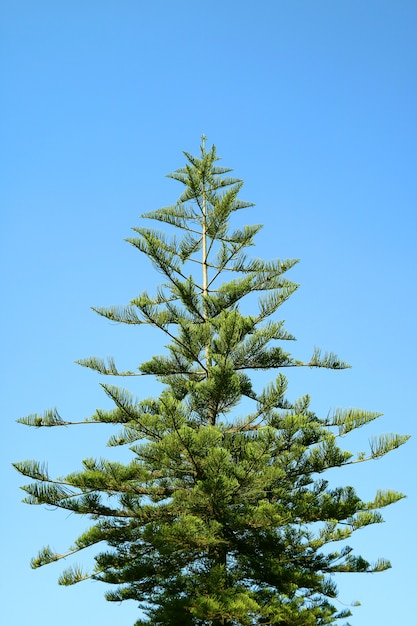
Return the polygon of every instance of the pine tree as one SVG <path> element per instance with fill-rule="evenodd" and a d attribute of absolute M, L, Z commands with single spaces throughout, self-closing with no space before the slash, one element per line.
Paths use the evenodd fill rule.
<path fill-rule="evenodd" d="M 383 521 L 379 510 L 404 496 L 394 491 L 378 491 L 372 502 L 363 501 L 351 486 L 332 488 L 323 476 L 326 470 L 378 458 L 403 444 L 408 436 L 386 435 L 373 442 L 369 453 L 356 457 L 338 447 L 339 438 L 381 416 L 377 413 L 356 409 L 339 409 L 323 418 L 312 412 L 308 394 L 293 402 L 286 399 L 287 380 L 283 368 L 304 367 L 340 370 L 349 366 L 332 353 L 321 355 L 318 349 L 306 363 L 293 358 L 282 346 L 294 338 L 273 315 L 298 287 L 285 276 L 297 260 L 267 261 L 247 256 L 261 225 L 231 229 L 230 219 L 236 211 L 253 206 L 238 197 L 243 182 L 229 176 L 231 170 L 219 166 L 214 146 L 208 151 L 203 137 L 199 158 L 185 152 L 186 165 L 169 176 L 183 185 L 183 192 L 175 205 L 144 214 L 142 218 L 163 223 L 163 231 L 145 226 L 134 228 L 135 236 L 127 240 L 150 260 L 165 281 L 152 296 L 145 291 L 124 307 L 95 308 L 106 319 L 132 325 L 147 325 L 159 329 L 169 342 L 167 353 L 143 363 L 134 371 L 119 371 L 112 359 L 88 358 L 78 363 L 107 376 L 153 376 L 165 385 L 158 398 L 136 399 L 125 389 L 109 384 L 101 385 L 114 404 L 112 410 L 98 410 L 85 422 L 121 425 L 121 431 L 110 438 L 109 446 L 129 446 L 133 457 L 129 464 L 90 459 L 83 460 L 83 469 L 62 478 L 50 478 L 45 465 L 31 460 L 14 464 L 18 471 L 35 481 L 24 487 L 27 503 L 50 505 L 90 517 L 95 522 L 64 555 L 45 547 L 32 562 L 34 569 L 103 542 L 106 548 L 97 555 L 90 575 L 76 565 L 60 575 L 59 584 L 69 585 L 90 577 L 116 586 L 105 596 L 112 601 L 134 599 L 149 619 L 135 625 L 251 626 L 257 624 L 304 626 L 328 625 L 350 615 L 350 610 L 338 612 L 333 603 L 338 593 L 331 574 L 338 572 L 378 572 L 391 566 L 384 558 L 372 565 L 360 556 L 355 556 L 346 542 L 358 528 Z M 65 421 L 55 409 L 18 420 L 35 427 L 67 426 L 75 422 Z M 275 378 L 261 390 L 255 389 L 252 372 L 278 369 Z M 249 315 L 242 312 L 243 303 L 255 310 Z M 237 406 L 245 406 L 245 416 L 239 416 Z"/>

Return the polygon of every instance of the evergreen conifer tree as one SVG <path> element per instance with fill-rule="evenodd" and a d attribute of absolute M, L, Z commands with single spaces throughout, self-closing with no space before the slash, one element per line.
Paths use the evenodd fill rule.
<path fill-rule="evenodd" d="M 219 166 L 215 148 L 206 149 L 204 137 L 198 158 L 186 152 L 186 165 L 169 176 L 184 186 L 177 204 L 141 216 L 164 225 L 162 231 L 141 225 L 127 241 L 145 255 L 165 280 L 152 296 L 145 291 L 124 307 L 95 308 L 106 319 L 132 325 L 148 325 L 158 328 L 169 342 L 167 353 L 143 363 L 134 371 L 119 371 L 112 359 L 88 358 L 79 363 L 106 376 L 154 376 L 165 385 L 159 397 L 137 400 L 125 388 L 103 383 L 103 389 L 115 404 L 113 410 L 97 410 L 86 422 L 121 425 L 121 431 L 110 438 L 109 446 L 130 446 L 132 461 L 127 464 L 91 459 L 83 460 L 83 469 L 57 479 L 49 476 L 45 465 L 31 460 L 14 464 L 18 471 L 35 482 L 23 487 L 29 504 L 47 504 L 90 517 L 94 524 L 78 538 L 67 554 L 57 554 L 46 546 L 32 562 L 34 569 L 96 544 L 104 544 L 89 575 L 75 565 L 60 576 L 59 584 L 68 585 L 90 577 L 116 586 L 105 596 L 112 601 L 135 599 L 148 619 L 135 625 L 223 626 L 273 624 L 292 626 L 329 626 L 350 615 L 350 610 L 338 611 L 333 603 L 338 593 L 331 574 L 338 572 L 378 572 L 391 566 L 384 558 L 372 565 L 360 556 L 355 556 L 346 542 L 358 528 L 383 521 L 379 510 L 404 496 L 394 491 L 378 491 L 373 501 L 363 501 L 351 486 L 332 488 L 323 476 L 328 469 L 379 458 L 404 443 L 408 436 L 384 435 L 372 444 L 369 453 L 356 457 L 339 447 L 339 437 L 378 418 L 380 414 L 358 409 L 339 409 L 323 418 L 312 412 L 308 394 L 291 403 L 286 397 L 285 368 L 304 367 L 343 369 L 349 366 L 331 353 L 322 355 L 317 350 L 305 363 L 294 358 L 282 347 L 293 338 L 273 315 L 298 287 L 285 276 L 296 260 L 265 261 L 247 256 L 260 225 L 231 229 L 230 219 L 234 212 L 253 206 L 238 197 L 243 182 L 229 176 L 231 170 Z M 18 420 L 33 427 L 67 426 L 76 422 L 65 421 L 55 409 Z M 261 390 L 255 389 L 252 371 L 277 370 L 272 381 Z M 254 294 L 259 296 L 251 314 L 243 314 L 241 304 Z M 241 402 L 251 408 L 239 418 L 236 408 Z"/>

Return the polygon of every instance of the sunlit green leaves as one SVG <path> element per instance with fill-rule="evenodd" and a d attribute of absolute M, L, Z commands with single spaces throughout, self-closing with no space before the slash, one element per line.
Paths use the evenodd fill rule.
<path fill-rule="evenodd" d="M 62 419 L 57 410 L 54 408 L 44 412 L 42 415 L 36 414 L 32 414 L 28 416 L 18 419 L 17 422 L 26 425 L 38 427 L 45 426 L 49 427 L 54 426 L 61 426 L 66 425 L 66 422 Z"/>
<path fill-rule="evenodd" d="M 105 424 L 119 427 L 110 435 L 108 446 L 126 446 L 132 458 L 125 463 L 94 457 L 82 460 L 80 469 L 60 478 L 51 477 L 45 464 L 30 460 L 15 464 L 16 469 L 34 482 L 23 487 L 29 504 L 44 504 L 90 518 L 94 524 L 77 538 L 66 555 L 45 547 L 31 563 L 34 568 L 68 557 L 91 546 L 101 545 L 92 574 L 75 564 L 60 575 L 59 584 L 71 585 L 91 577 L 114 586 L 105 596 L 111 601 L 136 600 L 150 619 L 137 625 L 176 624 L 187 626 L 277 624 L 296 626 L 334 626 L 335 621 L 351 614 L 349 608 L 338 611 L 332 602 L 338 597 L 332 574 L 338 572 L 378 572 L 390 567 L 382 558 L 372 565 L 345 543 L 356 531 L 382 522 L 381 509 L 405 497 L 400 492 L 379 490 L 371 501 L 365 503 L 351 486 L 339 487 L 323 477 L 328 470 L 382 457 L 403 444 L 409 437 L 395 434 L 371 438 L 369 451 L 354 455 L 338 446 L 350 433 L 375 421 L 381 414 L 354 408 L 334 410 L 323 417 L 317 414 L 309 394 L 290 400 L 284 368 L 321 368 L 341 370 L 350 366 L 336 355 L 315 349 L 311 359 L 295 359 L 286 348 L 294 338 L 274 315 L 299 286 L 286 275 L 297 263 L 296 259 L 264 260 L 248 255 L 261 225 L 230 226 L 235 212 L 253 205 L 239 198 L 243 182 L 228 175 L 232 170 L 218 166 L 215 146 L 207 151 L 204 137 L 198 157 L 185 152 L 186 164 L 169 176 L 184 187 L 176 204 L 143 214 L 144 223 L 158 221 L 165 231 L 141 224 L 127 241 L 141 252 L 164 278 L 152 296 L 143 290 L 125 306 L 97 307 L 93 310 L 109 321 L 135 327 L 140 334 L 149 326 L 160 331 L 168 345 L 164 355 L 156 355 L 132 370 L 118 369 L 113 358 L 89 357 L 77 363 L 105 376 L 137 377 L 139 398 L 118 385 L 101 385 L 113 408 L 100 409 L 79 422 L 64 421 L 55 409 L 21 418 L 18 422 L 35 427 Z M 157 398 L 144 398 L 142 382 L 152 375 L 165 387 Z M 259 378 L 252 373 L 261 370 L 276 370 L 272 381 L 259 388 Z"/>

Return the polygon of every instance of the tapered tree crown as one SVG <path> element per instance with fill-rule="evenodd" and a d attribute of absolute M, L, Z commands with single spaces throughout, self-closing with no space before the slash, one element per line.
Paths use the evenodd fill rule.
<path fill-rule="evenodd" d="M 145 255 L 164 280 L 151 295 L 144 291 L 124 307 L 93 308 L 98 314 L 110 320 L 135 326 L 146 325 L 159 329 L 168 341 L 166 353 L 139 365 L 136 370 L 119 371 L 113 359 L 89 358 L 78 362 L 106 376 L 155 377 L 165 386 L 157 398 L 136 399 L 124 388 L 105 383 L 101 386 L 114 403 L 112 410 L 98 410 L 83 423 L 112 423 L 122 428 L 109 439 L 108 446 L 129 446 L 133 459 L 127 464 L 91 459 L 83 460 L 83 469 L 62 478 L 52 479 L 43 464 L 28 460 L 14 466 L 35 482 L 23 487 L 29 504 L 48 504 L 91 517 L 93 524 L 64 555 L 45 547 L 32 562 L 33 568 L 58 560 L 94 544 L 103 544 L 90 574 L 75 565 L 63 573 L 58 581 L 66 586 L 90 577 L 116 586 L 105 594 L 108 600 L 134 599 L 147 617 L 135 625 L 246 626 L 265 624 L 310 626 L 334 624 L 351 614 L 349 610 L 338 611 L 332 603 L 338 594 L 331 574 L 338 572 L 377 572 L 391 566 L 384 558 L 372 565 L 345 544 L 355 530 L 382 521 L 380 509 L 404 497 L 394 491 L 378 491 L 373 501 L 363 502 L 352 486 L 331 488 L 323 475 L 326 470 L 378 458 L 403 444 L 408 436 L 384 435 L 372 442 L 370 452 L 356 457 L 339 447 L 339 438 L 379 417 L 379 413 L 356 409 L 338 409 L 322 418 L 312 411 L 308 394 L 293 402 L 286 399 L 287 379 L 283 371 L 296 366 L 341 370 L 349 366 L 332 353 L 322 355 L 318 349 L 305 363 L 292 357 L 287 347 L 294 338 L 275 315 L 297 287 L 286 275 L 297 260 L 265 260 L 248 256 L 260 224 L 231 229 L 230 221 L 234 213 L 254 206 L 238 198 L 243 182 L 229 176 L 231 169 L 220 167 L 214 146 L 207 151 L 204 137 L 198 158 L 186 152 L 186 165 L 169 176 L 184 187 L 177 204 L 142 215 L 143 223 L 127 241 Z M 70 425 L 55 409 L 18 420 L 30 426 L 43 427 Z M 277 370 L 262 390 L 254 386 L 253 371 Z M 244 416 L 238 416 L 236 407 L 244 401 L 252 407 Z M 244 316 L 241 305 L 249 299 L 253 312 Z M 146 226 L 147 222 L 160 222 L 160 230 Z"/>

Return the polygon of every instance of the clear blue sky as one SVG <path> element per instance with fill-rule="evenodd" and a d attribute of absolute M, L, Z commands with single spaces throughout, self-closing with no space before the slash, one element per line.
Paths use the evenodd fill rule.
<path fill-rule="evenodd" d="M 354 366 L 347 372 L 289 372 L 289 396 L 311 393 L 314 408 L 324 414 L 336 407 L 356 406 L 383 412 L 384 418 L 346 439 L 345 446 L 355 452 L 366 449 L 369 436 L 385 432 L 416 433 L 416 284 L 417 6 L 414 0 L 283 0 L 190 2 L 115 0 L 4 0 L 0 5 L 1 87 L 1 192 L 3 303 L 1 309 L 2 349 L 2 553 L 0 622 L 12 626 L 30 623 L 51 626 L 131 625 L 138 613 L 134 602 L 116 606 L 103 600 L 104 585 L 90 581 L 67 589 L 55 584 L 63 563 L 32 571 L 28 561 L 45 544 L 64 552 L 89 520 L 20 504 L 22 480 L 9 463 L 28 458 L 48 460 L 51 473 L 61 475 L 78 468 L 82 457 L 115 455 L 104 447 L 110 432 L 103 428 L 32 430 L 14 423 L 17 418 L 56 405 L 65 419 L 80 419 L 107 404 L 96 375 L 73 364 L 78 357 L 114 355 L 122 367 L 134 368 L 156 349 L 143 332 L 111 325 L 92 313 L 89 306 L 123 304 L 159 280 L 138 252 L 123 242 L 141 213 L 175 202 L 180 188 L 163 176 L 183 164 L 182 150 L 197 152 L 202 132 L 216 145 L 224 163 L 246 182 L 241 196 L 257 205 L 243 217 L 249 223 L 265 223 L 254 254 L 267 258 L 299 257 L 301 261 L 290 276 L 302 286 L 281 311 L 288 329 L 299 338 L 294 353 L 307 358 L 315 345 L 334 351 Z M 386 524 L 361 530 L 350 543 L 370 561 L 382 556 L 392 559 L 393 570 L 378 575 L 349 575 L 339 580 L 341 602 L 362 601 L 350 621 L 355 626 L 406 624 L 415 616 L 416 548 L 416 438 L 384 459 L 333 476 L 342 484 L 353 484 L 366 500 L 380 487 L 402 490 L 409 497 L 385 511 Z M 140 382 L 132 390 L 147 397 L 149 390 Z"/>

